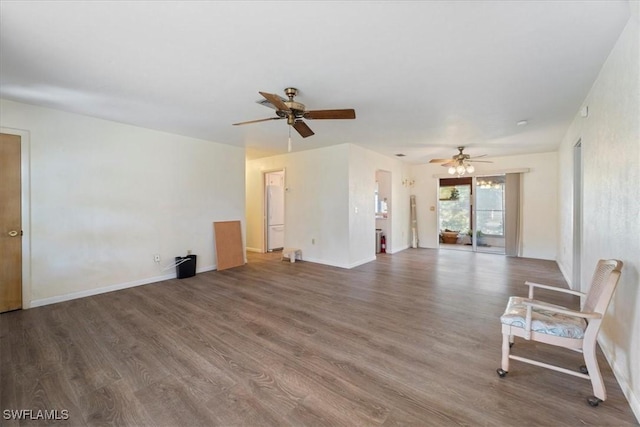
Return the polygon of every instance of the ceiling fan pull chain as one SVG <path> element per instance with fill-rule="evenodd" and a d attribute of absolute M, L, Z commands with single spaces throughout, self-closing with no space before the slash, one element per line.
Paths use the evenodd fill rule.
<path fill-rule="evenodd" d="M 291 126 L 289 126 L 288 129 L 289 133 L 288 138 L 288 152 L 291 152 Z"/>

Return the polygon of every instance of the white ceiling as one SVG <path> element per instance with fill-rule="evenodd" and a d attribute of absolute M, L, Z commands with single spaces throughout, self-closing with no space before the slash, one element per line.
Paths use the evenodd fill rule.
<path fill-rule="evenodd" d="M 272 121 L 243 126 L 231 126 L 236 122 L 274 116 L 273 110 L 257 104 L 260 90 L 284 96 L 283 89 L 292 85 L 300 90 L 297 100 L 311 109 L 355 108 L 357 120 L 307 120 L 316 135 L 303 139 L 292 131 L 294 151 L 350 142 L 387 155 L 406 153 L 405 162 L 422 163 L 433 157 L 451 157 L 457 145 L 465 145 L 469 154 L 505 155 L 555 151 L 629 17 L 629 2 L 623 1 L 269 1 L 69 1 L 26 2 L 0 1 L 0 93 L 1 97 L 247 148 L 249 158 L 286 152 L 288 131 L 285 121 Z M 520 119 L 529 121 L 525 127 L 515 125 Z"/>

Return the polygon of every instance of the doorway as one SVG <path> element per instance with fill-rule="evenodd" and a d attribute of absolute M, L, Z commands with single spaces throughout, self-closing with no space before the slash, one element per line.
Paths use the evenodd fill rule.
<path fill-rule="evenodd" d="M 501 254 L 505 254 L 505 218 L 506 214 L 505 193 L 505 175 L 500 174 L 474 177 L 444 178 L 440 179 L 439 186 L 438 218 L 439 224 L 439 247 L 445 249 L 453 249 Z"/>
<path fill-rule="evenodd" d="M 472 243 L 471 239 L 467 237 L 467 233 L 473 229 L 472 200 L 472 179 L 468 177 L 466 178 L 446 178 L 440 179 L 439 186 L 438 216 L 440 234 L 439 238 L 440 248 L 449 249 L 472 250 Z"/>
<path fill-rule="evenodd" d="M 2 203 L 0 210 L 0 261 L 0 313 L 22 308 L 22 264 L 22 206 L 21 153 L 22 142 L 20 136 L 1 133 L 0 138 L 0 180 L 3 184 L 0 188 L 0 199 Z"/>
<path fill-rule="evenodd" d="M 483 176 L 475 178 L 476 189 L 475 194 L 475 216 L 477 225 L 475 231 L 475 247 L 478 252 L 484 252 L 500 254 L 505 254 L 505 245 L 506 203 L 505 191 L 506 183 L 506 178 L 504 174 L 499 175 Z"/>
<path fill-rule="evenodd" d="M 390 171 L 381 170 L 377 170 L 375 176 L 375 190 L 374 194 L 375 212 L 375 253 L 383 253 L 390 252 L 391 242 L 391 233 L 392 229 L 391 224 L 391 217 L 392 213 L 391 209 L 392 187 L 392 175 Z"/>
<path fill-rule="evenodd" d="M 285 170 L 278 170 L 264 173 L 265 215 L 265 246 L 266 252 L 270 252 L 283 249 L 285 240 Z"/>

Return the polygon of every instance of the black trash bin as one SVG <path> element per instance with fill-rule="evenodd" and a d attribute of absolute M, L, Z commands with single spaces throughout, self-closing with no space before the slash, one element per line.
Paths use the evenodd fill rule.
<path fill-rule="evenodd" d="M 177 273 L 177 278 L 180 279 L 191 277 L 196 274 L 196 263 L 197 255 L 188 255 L 185 257 L 175 257 Z"/>

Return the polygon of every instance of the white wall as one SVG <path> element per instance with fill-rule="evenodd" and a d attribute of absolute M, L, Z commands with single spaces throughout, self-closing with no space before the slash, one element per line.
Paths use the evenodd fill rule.
<path fill-rule="evenodd" d="M 264 247 L 264 224 L 263 172 L 285 168 L 286 186 L 288 190 L 285 194 L 285 246 L 301 248 L 304 260 L 346 268 L 350 268 L 375 259 L 375 221 L 374 202 L 375 170 L 380 169 L 388 170 L 398 177 L 391 186 L 394 196 L 391 208 L 398 219 L 392 221 L 393 235 L 406 237 L 408 232 L 408 189 L 401 190 L 400 177 L 407 168 L 399 161 L 350 144 L 344 144 L 335 146 L 292 153 L 248 161 L 246 167 L 247 245 L 251 250 L 262 251 Z M 390 245 L 389 252 L 400 250 L 409 246 L 400 239 Z M 406 209 L 402 205 L 401 200 L 406 200 Z"/>
<path fill-rule="evenodd" d="M 586 291 L 597 260 L 603 258 L 616 258 L 624 262 L 620 283 L 603 324 L 600 343 L 636 416 L 640 421 L 640 194 L 640 175 L 638 167 L 640 163 L 640 86 L 639 53 L 640 49 L 638 23 L 640 15 L 638 2 L 631 2 L 632 15 L 583 104 L 588 107 L 589 114 L 586 119 L 577 114 L 560 147 L 560 178 L 559 221 L 562 231 L 558 252 L 558 263 L 570 282 L 573 269 L 572 237 L 573 233 L 572 183 L 573 175 L 573 146 L 578 140 L 582 140 L 584 193 L 583 202 L 583 238 L 581 278 L 582 290 Z"/>
<path fill-rule="evenodd" d="M 410 213 L 409 198 L 412 189 L 402 185 L 402 180 L 409 177 L 409 166 L 396 158 L 388 157 L 352 144 L 350 152 L 350 164 L 349 175 L 351 208 L 350 213 L 351 249 L 351 263 L 356 265 L 367 259 L 375 259 L 375 228 L 376 228 L 374 199 L 376 171 L 381 170 L 389 172 L 391 182 L 385 185 L 390 189 L 389 204 L 390 217 L 385 225 L 388 231 L 387 242 L 387 253 L 393 253 L 409 248 Z M 357 206 L 358 212 L 354 211 Z"/>
<path fill-rule="evenodd" d="M 483 175 L 517 169 L 529 169 L 529 172 L 523 173 L 521 185 L 522 190 L 521 235 L 523 257 L 556 260 L 557 240 L 557 153 L 539 153 L 526 155 L 495 157 L 489 158 L 494 163 L 475 163 L 475 175 Z M 419 247 L 437 248 L 439 232 L 437 218 L 437 201 L 438 176 L 446 173 L 446 169 L 437 164 L 427 164 L 412 167 L 416 182 L 416 205 L 418 213 Z"/>
<path fill-rule="evenodd" d="M 30 228 L 31 254 L 24 254 L 31 265 L 30 299 L 24 306 L 29 307 L 175 277 L 175 269 L 162 270 L 172 263 L 175 256 L 184 256 L 189 249 L 198 256 L 198 271 L 215 268 L 212 222 L 223 220 L 244 220 L 244 149 L 9 101 L 0 100 L 0 123 L 5 131 L 9 128 L 27 130 L 30 136 Z M 153 261 L 153 254 L 161 254 L 160 266 Z"/>
<path fill-rule="evenodd" d="M 262 251 L 264 247 L 264 215 L 263 172 L 285 169 L 285 246 L 301 248 L 305 260 L 339 266 L 346 266 L 349 258 L 348 238 L 349 234 L 348 209 L 349 200 L 348 189 L 348 170 L 349 148 L 347 144 L 292 153 L 247 161 L 246 168 L 247 245 L 251 250 Z"/>

